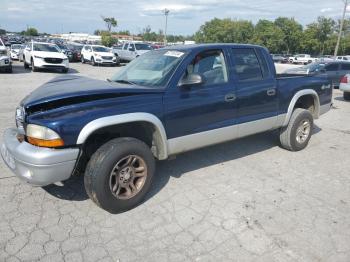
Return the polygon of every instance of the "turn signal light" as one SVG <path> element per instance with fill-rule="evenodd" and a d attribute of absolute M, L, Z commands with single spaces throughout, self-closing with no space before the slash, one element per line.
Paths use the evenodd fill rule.
<path fill-rule="evenodd" d="M 340 83 L 348 83 L 348 79 L 347 76 L 343 76 L 341 79 Z"/>
<path fill-rule="evenodd" d="M 28 142 L 33 145 L 41 147 L 45 147 L 52 148 L 60 147 L 64 146 L 64 141 L 62 139 L 46 140 L 39 139 L 31 137 L 27 137 Z"/>

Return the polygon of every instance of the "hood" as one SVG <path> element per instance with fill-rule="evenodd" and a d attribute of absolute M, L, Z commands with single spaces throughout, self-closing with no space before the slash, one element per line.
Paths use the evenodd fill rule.
<path fill-rule="evenodd" d="M 150 88 L 133 85 L 110 82 L 71 75 L 63 76 L 57 77 L 41 86 L 35 90 L 22 100 L 21 105 L 25 108 L 28 113 L 32 112 L 46 110 L 59 107 L 91 101 L 111 98 L 153 93 L 161 93 L 163 89 Z"/>
<path fill-rule="evenodd" d="M 66 58 L 66 55 L 62 53 L 58 52 L 51 52 L 37 51 L 33 51 L 33 55 L 41 56 L 42 57 L 59 58 L 63 59 Z"/>

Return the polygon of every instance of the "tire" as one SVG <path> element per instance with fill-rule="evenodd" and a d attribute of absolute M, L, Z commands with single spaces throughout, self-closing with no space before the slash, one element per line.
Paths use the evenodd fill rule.
<path fill-rule="evenodd" d="M 27 69 L 29 68 L 29 66 L 26 62 L 24 58 L 24 68 Z"/>
<path fill-rule="evenodd" d="M 97 65 L 95 61 L 94 57 L 91 57 L 91 60 L 90 60 L 93 66 L 96 66 Z"/>
<path fill-rule="evenodd" d="M 83 63 L 84 65 L 85 61 L 84 56 L 82 54 L 81 57 L 81 63 Z"/>
<path fill-rule="evenodd" d="M 69 69 L 67 68 L 63 68 L 62 71 L 62 73 L 68 73 Z"/>
<path fill-rule="evenodd" d="M 350 101 L 350 92 L 344 92 L 343 95 L 344 100 L 346 101 Z"/>
<path fill-rule="evenodd" d="M 88 195 L 98 206 L 111 213 L 120 213 L 132 209 L 141 203 L 151 186 L 152 179 L 155 171 L 155 160 L 148 146 L 143 142 L 134 138 L 118 138 L 110 141 L 99 148 L 93 155 L 88 163 L 84 176 L 84 182 L 86 191 Z M 134 162 L 134 160 L 128 161 L 129 157 L 139 158 L 134 164 L 126 166 L 127 162 Z M 134 187 L 134 191 L 130 186 L 120 183 L 138 184 L 139 187 Z M 143 172 L 136 172 L 136 169 L 142 166 L 145 168 Z M 113 173 L 112 170 L 119 166 L 119 172 Z M 143 177 L 135 177 L 136 173 L 143 174 Z M 126 188 L 127 186 L 129 189 L 129 196 Z M 111 192 L 113 187 L 116 192 Z"/>
<path fill-rule="evenodd" d="M 36 72 L 39 70 L 35 67 L 34 62 L 34 61 L 32 58 L 31 62 L 31 66 L 32 72 Z"/>
<path fill-rule="evenodd" d="M 313 117 L 310 111 L 304 109 L 296 108 L 292 114 L 289 124 L 285 127 L 281 128 L 280 133 L 280 138 L 281 146 L 286 149 L 292 151 L 298 151 L 302 150 L 307 146 L 312 135 L 313 125 Z"/>

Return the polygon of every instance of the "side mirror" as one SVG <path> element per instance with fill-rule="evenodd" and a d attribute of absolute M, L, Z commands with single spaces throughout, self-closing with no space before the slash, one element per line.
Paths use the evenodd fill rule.
<path fill-rule="evenodd" d="M 195 85 L 199 85 L 204 83 L 202 76 L 199 74 L 194 74 L 196 73 L 192 74 L 191 74 L 186 77 L 181 79 L 178 86 L 183 87 Z"/>

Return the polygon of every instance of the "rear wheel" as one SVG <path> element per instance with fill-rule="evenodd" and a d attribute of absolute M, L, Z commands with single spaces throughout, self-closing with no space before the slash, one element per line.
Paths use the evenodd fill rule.
<path fill-rule="evenodd" d="M 344 100 L 349 101 L 350 101 L 350 92 L 344 92 L 343 95 Z"/>
<path fill-rule="evenodd" d="M 280 140 L 282 147 L 288 150 L 293 151 L 299 151 L 305 148 L 308 144 L 312 134 L 313 124 L 313 117 L 309 110 L 302 109 L 298 108 L 293 111 L 290 121 L 288 125 L 280 130 Z"/>
<path fill-rule="evenodd" d="M 141 203 L 151 186 L 153 175 L 155 171 L 155 163 L 154 158 L 148 146 L 141 141 L 133 138 L 118 138 L 110 141 L 105 144 L 96 151 L 91 158 L 87 166 L 84 177 L 84 181 L 86 192 L 93 201 L 102 208 L 112 213 L 119 213 L 131 209 Z"/>

